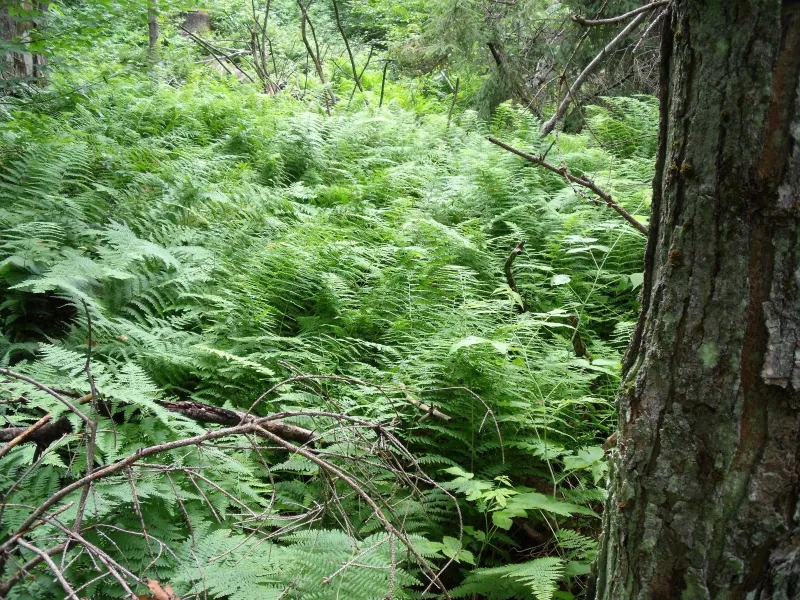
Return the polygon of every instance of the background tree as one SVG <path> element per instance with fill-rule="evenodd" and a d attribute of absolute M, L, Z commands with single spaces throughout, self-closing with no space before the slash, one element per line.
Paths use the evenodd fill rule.
<path fill-rule="evenodd" d="M 43 51 L 43 38 L 45 19 L 49 2 L 36 2 L 13 0 L 0 0 L 0 79 L 11 80 L 28 80 L 35 77 L 42 78 L 46 57 Z"/>
<path fill-rule="evenodd" d="M 676 0 L 663 33 L 660 145 L 657 163 L 641 313 L 625 362 L 619 402 L 619 443 L 612 462 L 612 483 L 604 517 L 605 532 L 598 560 L 596 599 L 610 600 L 638 598 L 790 599 L 800 596 L 800 366 L 797 355 L 800 336 L 800 101 L 800 3 L 793 1 L 699 2 Z"/>

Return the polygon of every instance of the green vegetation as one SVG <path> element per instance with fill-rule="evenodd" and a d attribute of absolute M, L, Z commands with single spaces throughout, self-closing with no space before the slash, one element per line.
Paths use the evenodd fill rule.
<path fill-rule="evenodd" d="M 270 24 L 288 77 L 277 95 L 211 67 L 200 48 L 173 28 L 177 15 L 163 19 L 158 59 L 149 58 L 142 17 L 62 5 L 48 26 L 56 38 L 48 87 L 9 97 L 0 107 L 0 363 L 3 370 L 0 413 L 8 427 L 27 427 L 47 414 L 67 428 L 48 444 L 19 443 L 0 459 L 1 543 L 11 544 L 2 579 L 12 578 L 36 553 L 11 538 L 43 503 L 85 476 L 131 457 L 123 468 L 59 497 L 42 513 L 26 543 L 42 550 L 72 540 L 52 557 L 79 596 L 99 599 L 146 593 L 146 578 L 169 584 L 180 598 L 257 599 L 418 598 L 442 593 L 428 581 L 436 573 L 453 598 L 568 598 L 578 596 L 596 545 L 606 466 L 601 445 L 613 429 L 619 367 L 636 315 L 644 237 L 589 193 L 486 142 L 490 134 L 593 180 L 636 216 L 647 213 L 656 141 L 657 103 L 649 96 L 610 97 L 586 108 L 584 132 L 541 138 L 538 118 L 510 102 L 499 103 L 485 119 L 475 98 L 465 97 L 449 120 L 451 97 L 426 80 L 389 68 L 385 87 L 381 61 L 369 65 L 354 96 L 346 58 L 325 62 L 337 105 L 298 54 L 298 28 L 288 8 Z M 138 458 L 136 452 L 245 423 L 244 414 L 284 416 L 261 425 L 294 424 L 296 433 L 278 441 L 255 433 L 199 440 Z M 15 600 L 62 597 L 64 590 L 42 561 L 8 595 Z M 385 15 L 382 35 L 396 38 L 407 14 Z M 517 292 L 503 274 L 508 256 L 522 239 L 527 244 L 512 266 Z M 240 31 L 235 18 L 218 19 L 217 38 Z M 331 15 L 317 23 L 317 36 L 335 37 Z M 197 416 L 200 406 L 225 408 L 224 417 Z M 228 2 L 214 14 L 248 16 Z M 15 372 L 51 387 L 55 395 L 16 377 Z M 358 65 L 363 68 L 369 48 L 357 46 Z"/>

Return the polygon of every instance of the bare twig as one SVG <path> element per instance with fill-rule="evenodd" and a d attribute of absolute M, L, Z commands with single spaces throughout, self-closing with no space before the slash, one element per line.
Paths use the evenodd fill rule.
<path fill-rule="evenodd" d="M 421 420 L 423 420 L 429 416 L 432 416 L 438 419 L 448 422 L 452 421 L 454 418 L 444 413 L 433 406 L 423 403 L 412 396 L 410 392 L 406 389 L 405 396 L 407 401 L 414 406 L 425 413 Z"/>
<path fill-rule="evenodd" d="M 18 539 L 15 543 L 38 555 L 48 566 L 64 590 L 68 597 L 74 600 L 80 600 L 73 589 L 64 577 L 63 573 L 61 571 L 46 552 L 29 543 L 22 539 Z"/>
<path fill-rule="evenodd" d="M 532 163 L 540 166 L 552 172 L 560 175 L 569 182 L 577 184 L 590 190 L 603 200 L 608 207 L 611 208 L 621 216 L 631 225 L 646 237 L 649 232 L 647 227 L 638 221 L 628 212 L 613 200 L 611 195 L 603 191 L 595 184 L 591 180 L 573 175 L 569 173 L 565 166 L 557 167 L 542 159 L 513 147 L 489 135 L 488 141 Z"/>
<path fill-rule="evenodd" d="M 0 375 L 4 375 L 30 384 L 48 394 L 69 408 L 75 414 L 79 416 L 84 423 L 90 426 L 93 422 L 69 400 L 54 390 L 28 376 L 16 372 L 6 368 L 0 368 Z"/>
<path fill-rule="evenodd" d="M 93 337 L 91 314 L 87 305 L 84 301 L 83 304 L 87 318 L 87 353 L 84 371 L 88 380 L 91 392 L 91 399 L 93 411 L 93 420 L 87 424 L 88 440 L 87 438 L 86 467 L 85 473 L 88 477 L 92 473 L 94 466 L 97 432 L 99 414 L 97 402 L 98 394 L 91 368 Z M 90 480 L 83 488 L 79 502 L 73 527 L 73 531 L 80 531 L 84 514 L 86 501 L 91 490 L 92 484 Z"/>
<path fill-rule="evenodd" d="M 379 104 L 379 108 L 381 107 L 383 102 L 386 79 L 387 70 L 391 60 L 388 59 L 384 61 L 384 65 L 382 73 L 381 89 L 380 96 Z"/>
<path fill-rule="evenodd" d="M 179 24 L 179 28 L 192 38 L 195 42 L 211 54 L 213 58 L 217 61 L 226 72 L 235 77 L 235 75 L 221 59 L 224 58 L 238 71 L 251 82 L 255 83 L 252 77 L 246 72 L 241 69 L 232 59 L 236 54 L 236 53 L 227 54 L 214 47 L 209 43 L 188 30 Z"/>
<path fill-rule="evenodd" d="M 360 81 L 369 65 L 370 62 L 373 55 L 374 50 L 374 46 L 370 46 L 370 49 L 365 63 L 359 75 L 359 81 Z M 354 86 L 352 91 L 348 102 L 348 106 L 352 102 L 357 86 Z"/>
<path fill-rule="evenodd" d="M 301 36 L 307 52 L 314 64 L 318 76 L 323 85 L 327 86 L 327 82 L 322 65 L 319 49 L 313 27 L 307 11 L 313 0 L 309 0 L 305 5 L 303 0 L 296 0 L 301 11 Z M 330 109 L 332 105 L 336 103 L 336 98 L 332 89 L 328 87 L 328 92 L 331 102 L 330 106 L 326 104 L 326 112 L 330 115 Z M 316 53 L 312 47 L 307 34 L 307 29 L 311 29 L 312 34 L 316 49 Z"/>

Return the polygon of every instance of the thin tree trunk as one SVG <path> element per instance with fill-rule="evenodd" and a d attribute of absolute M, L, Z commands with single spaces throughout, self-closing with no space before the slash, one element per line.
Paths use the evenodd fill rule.
<path fill-rule="evenodd" d="M 41 36 L 44 32 L 37 30 L 37 22 L 43 24 L 45 15 L 48 9 L 49 3 L 45 2 L 34 3 L 27 0 L 0 0 L 0 37 L 3 41 L 27 46 L 33 41 L 35 36 Z M 0 77 L 11 78 L 38 78 L 40 82 L 44 82 L 44 67 L 46 63 L 46 57 L 41 54 L 34 54 L 29 52 L 9 51 L 0 57 L 4 64 L 0 68 Z M 12 9 L 21 9 L 32 16 L 26 18 L 19 18 Z"/>
<path fill-rule="evenodd" d="M 663 32 L 660 146 L 658 154 L 640 319 L 624 362 L 619 401 L 619 441 L 611 459 L 611 478 L 593 596 L 600 600 L 696 599 L 703 600 L 788 600 L 800 598 L 800 134 L 800 0 L 675 0 Z"/>
<path fill-rule="evenodd" d="M 323 85 L 327 85 L 321 60 L 319 47 L 316 41 L 316 37 L 313 33 L 313 28 L 307 12 L 312 0 L 305 5 L 302 0 L 297 0 L 301 11 L 301 34 L 304 45 L 308 54 L 313 62 L 318 76 Z M 308 27 L 312 28 L 312 32 L 316 53 L 312 47 L 307 32 Z M 336 98 L 332 89 L 328 89 L 331 105 L 336 104 Z M 330 106 L 326 106 L 326 110 L 330 115 Z"/>
<path fill-rule="evenodd" d="M 353 54 L 346 34 L 341 22 L 337 1 L 336 0 L 332 0 L 334 11 L 336 24 L 344 43 L 351 65 L 354 81 L 360 92 L 363 92 L 363 88 L 360 79 Z"/>
<path fill-rule="evenodd" d="M 148 26 L 149 46 L 150 52 L 154 51 L 159 38 L 158 4 L 158 0 L 148 0 Z"/>

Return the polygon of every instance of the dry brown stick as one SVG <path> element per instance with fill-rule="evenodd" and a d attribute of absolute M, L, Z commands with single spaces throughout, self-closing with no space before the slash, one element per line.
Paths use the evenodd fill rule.
<path fill-rule="evenodd" d="M 358 483 L 347 473 L 330 462 L 320 458 L 310 451 L 290 443 L 255 424 L 254 429 L 277 444 L 283 446 L 288 451 L 301 456 L 315 463 L 319 467 L 338 477 L 354 491 L 371 509 L 376 518 L 381 522 L 387 533 L 396 535 L 404 544 L 417 561 L 432 583 L 437 585 L 446 599 L 451 598 L 440 578 L 427 561 L 414 547 L 408 537 L 394 526 L 383 513 L 380 507 L 372 497 L 360 487 Z"/>
<path fill-rule="evenodd" d="M 592 20 L 584 18 L 580 15 L 573 15 L 572 20 L 584 26 L 598 26 L 618 23 L 624 21 L 641 13 L 649 11 L 661 6 L 669 5 L 671 0 L 659 0 L 643 6 L 642 6 L 623 14 L 613 17 L 602 19 L 596 19 Z"/>
<path fill-rule="evenodd" d="M 590 190 L 603 200 L 608 207 L 611 208 L 642 234 L 648 236 L 649 232 L 648 228 L 637 220 L 628 212 L 617 203 L 613 199 L 611 195 L 603 191 L 595 184 L 591 180 L 570 174 L 566 167 L 557 167 L 548 162 L 543 159 L 530 154 L 513 147 L 503 142 L 496 138 L 489 136 L 488 141 L 532 163 L 540 166 L 552 172 L 560 175 L 569 182 L 577 184 Z"/>
<path fill-rule="evenodd" d="M 214 59 L 219 63 L 226 72 L 235 77 L 235 75 L 227 66 L 220 57 L 227 59 L 233 67 L 243 75 L 251 82 L 255 83 L 252 77 L 233 62 L 232 58 L 235 54 L 227 54 L 220 52 L 210 44 L 186 29 L 180 24 L 179 28 L 192 38 L 199 45 L 211 54 Z M 219 52 L 219 57 L 216 53 Z"/>
<path fill-rule="evenodd" d="M 47 424 L 52 417 L 52 413 L 47 413 L 47 414 L 37 421 L 37 422 L 26 428 L 10 428 L 16 430 L 22 429 L 7 445 L 0 450 L 0 459 L 8 453 L 12 449 L 19 444 L 24 442 Z M 4 433 L 8 436 L 8 430 L 0 430 L 0 434 Z M 69 421 L 65 422 L 69 425 Z"/>
<path fill-rule="evenodd" d="M 386 76 L 389 63 L 392 62 L 390 59 L 384 60 L 384 65 L 382 73 L 382 77 L 381 88 L 379 103 L 379 108 L 382 107 L 384 96 L 385 84 L 386 80 Z"/>
<path fill-rule="evenodd" d="M 452 421 L 454 418 L 446 414 L 434 407 L 421 402 L 410 395 L 407 391 L 405 395 L 408 402 L 427 414 L 420 419 L 423 420 L 428 416 L 432 416 L 441 420 L 448 422 Z"/>
<path fill-rule="evenodd" d="M 133 581 L 141 582 L 143 581 L 116 561 L 108 554 L 95 545 L 88 541 L 77 532 L 73 531 L 62 524 L 55 519 L 54 525 L 69 537 L 73 538 L 74 542 L 80 543 L 90 555 L 93 554 L 100 560 L 111 575 L 121 586 L 131 600 L 138 600 L 138 597 L 128 585 L 120 572 Z"/>
<path fill-rule="evenodd" d="M 184 401 L 178 402 L 160 401 L 159 404 L 168 410 L 181 414 L 199 422 L 214 423 L 227 426 L 234 426 L 255 421 L 258 417 L 244 413 L 196 402 Z M 308 443 L 316 440 L 316 434 L 308 429 L 286 423 L 274 421 L 267 421 L 263 426 L 276 434 L 291 440 L 303 443 Z"/>
<path fill-rule="evenodd" d="M 569 93 L 565 97 L 553 115 L 542 127 L 541 134 L 546 135 L 552 131 L 560 118 L 565 114 L 567 109 L 571 102 L 572 98 L 576 96 L 581 87 L 586 80 L 608 54 L 612 52 L 647 16 L 647 11 L 640 13 L 613 39 L 602 49 L 582 71 L 569 89 Z"/>
<path fill-rule="evenodd" d="M 20 567 L 10 576 L 0 583 L 0 598 L 4 598 L 17 582 L 27 576 L 31 570 L 43 561 L 43 557 L 38 553 L 36 556 Z M 69 544 L 63 543 L 42 551 L 46 556 L 51 556 L 62 552 Z"/>
<path fill-rule="evenodd" d="M 359 79 L 361 79 L 365 72 L 368 67 L 374 52 L 374 46 L 370 46 L 370 50 L 368 54 L 366 62 L 359 75 Z M 348 107 L 353 99 L 356 89 L 355 85 L 352 91 L 348 103 Z"/>
<path fill-rule="evenodd" d="M 487 46 L 491 53 L 499 72 L 510 81 L 512 85 L 516 90 L 519 97 L 526 107 L 532 107 L 533 101 L 527 97 L 522 84 L 516 74 L 510 72 L 505 62 L 504 56 L 502 51 L 495 42 L 487 42 Z"/>
<path fill-rule="evenodd" d="M 247 432 L 254 431 L 254 425 L 248 424 L 227 428 L 140 449 L 120 461 L 99 468 L 55 492 L 34 510 L 19 526 L 17 531 L 12 537 L 26 531 L 43 516 L 48 509 L 73 492 L 81 488 L 86 484 L 119 472 L 135 462 L 143 458 L 167 451 L 188 446 L 192 446 L 202 442 L 233 435 L 240 435 Z M 10 543 L 7 541 L 0 545 L 0 553 L 7 551 Z"/>
<path fill-rule="evenodd" d="M 91 314 L 84 300 L 83 304 L 87 318 L 87 354 L 84 369 L 90 387 L 93 418 L 91 422 L 86 424 L 89 437 L 86 446 L 86 476 L 91 475 L 94 467 L 97 432 L 99 419 L 98 400 L 98 392 L 91 369 L 92 350 L 93 344 Z M 76 533 L 80 531 L 86 504 L 92 485 L 91 480 L 82 490 L 77 509 L 73 529 Z"/>

